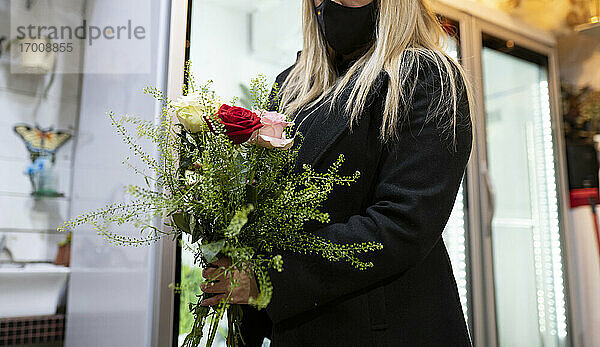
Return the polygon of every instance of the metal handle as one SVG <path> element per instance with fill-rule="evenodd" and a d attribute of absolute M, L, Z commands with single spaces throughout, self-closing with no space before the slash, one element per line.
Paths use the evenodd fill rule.
<path fill-rule="evenodd" d="M 488 209 L 488 213 L 486 215 L 487 219 L 486 221 L 487 231 L 486 229 L 487 236 L 491 236 L 492 224 L 495 212 L 495 196 L 494 189 L 490 175 L 487 163 L 488 162 L 482 161 L 480 163 L 480 174 L 481 172 L 483 186 L 485 190 L 485 196 Z"/>

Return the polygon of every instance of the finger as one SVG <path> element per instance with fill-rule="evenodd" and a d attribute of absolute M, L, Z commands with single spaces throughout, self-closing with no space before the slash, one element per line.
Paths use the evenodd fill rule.
<path fill-rule="evenodd" d="M 201 289 L 203 292 L 208 293 L 225 293 L 229 291 L 229 283 L 222 281 L 221 282 L 202 284 Z"/>
<path fill-rule="evenodd" d="M 216 289 L 210 283 L 208 284 L 202 284 L 201 287 L 201 291 L 205 293 L 219 293 L 217 294 L 225 293 L 225 291 Z"/>
<path fill-rule="evenodd" d="M 229 303 L 234 304 L 248 304 L 248 300 L 246 299 L 244 299 L 244 295 L 238 290 L 233 290 L 229 296 Z"/>
<path fill-rule="evenodd" d="M 221 294 L 204 300 L 199 304 L 202 306 L 214 306 L 219 304 L 225 300 L 226 299 L 226 295 L 225 294 Z"/>
<path fill-rule="evenodd" d="M 214 268 L 210 267 L 212 268 L 207 268 L 203 269 L 202 274 L 205 279 L 214 280 L 223 279 L 222 275 L 226 274 L 225 269 L 226 268 Z"/>
<path fill-rule="evenodd" d="M 215 268 L 204 268 L 202 272 L 202 276 L 206 279 L 216 279 L 220 272 L 219 269 Z"/>
<path fill-rule="evenodd" d="M 222 257 L 215 261 L 210 264 L 219 267 L 224 267 L 226 268 L 231 266 L 232 264 L 231 259 L 228 257 Z"/>

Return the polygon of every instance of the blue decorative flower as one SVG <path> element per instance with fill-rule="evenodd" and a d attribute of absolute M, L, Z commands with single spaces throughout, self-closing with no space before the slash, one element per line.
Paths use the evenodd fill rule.
<path fill-rule="evenodd" d="M 45 170 L 51 167 L 51 161 L 49 157 L 42 156 L 37 158 L 34 162 L 27 166 L 24 172 L 26 174 L 31 176 L 32 175 L 36 174 Z"/>

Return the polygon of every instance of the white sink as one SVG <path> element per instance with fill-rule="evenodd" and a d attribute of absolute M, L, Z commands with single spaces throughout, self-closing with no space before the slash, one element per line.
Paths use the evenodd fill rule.
<path fill-rule="evenodd" d="M 66 267 L 49 264 L 27 264 L 23 267 L 12 265 L 0 265 L 0 318 L 33 316 L 44 315 L 50 315 L 55 313 L 61 292 L 67 280 L 70 269 Z"/>

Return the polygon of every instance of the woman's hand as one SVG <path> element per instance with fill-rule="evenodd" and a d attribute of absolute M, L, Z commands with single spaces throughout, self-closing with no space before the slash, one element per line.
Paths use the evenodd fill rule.
<path fill-rule="evenodd" d="M 232 260 L 228 257 L 221 257 L 218 261 L 211 263 L 214 267 L 205 268 L 202 274 L 204 278 L 215 281 L 214 283 L 204 283 L 201 288 L 204 293 L 212 293 L 216 295 L 201 302 L 201 306 L 213 306 L 218 304 L 227 298 L 229 303 L 236 304 L 248 304 L 250 298 L 256 298 L 258 295 L 258 286 L 251 270 L 240 271 L 236 268 L 234 271 L 230 271 L 226 274 L 223 274 L 224 270 L 232 266 Z M 236 284 L 232 289 L 232 283 Z"/>

